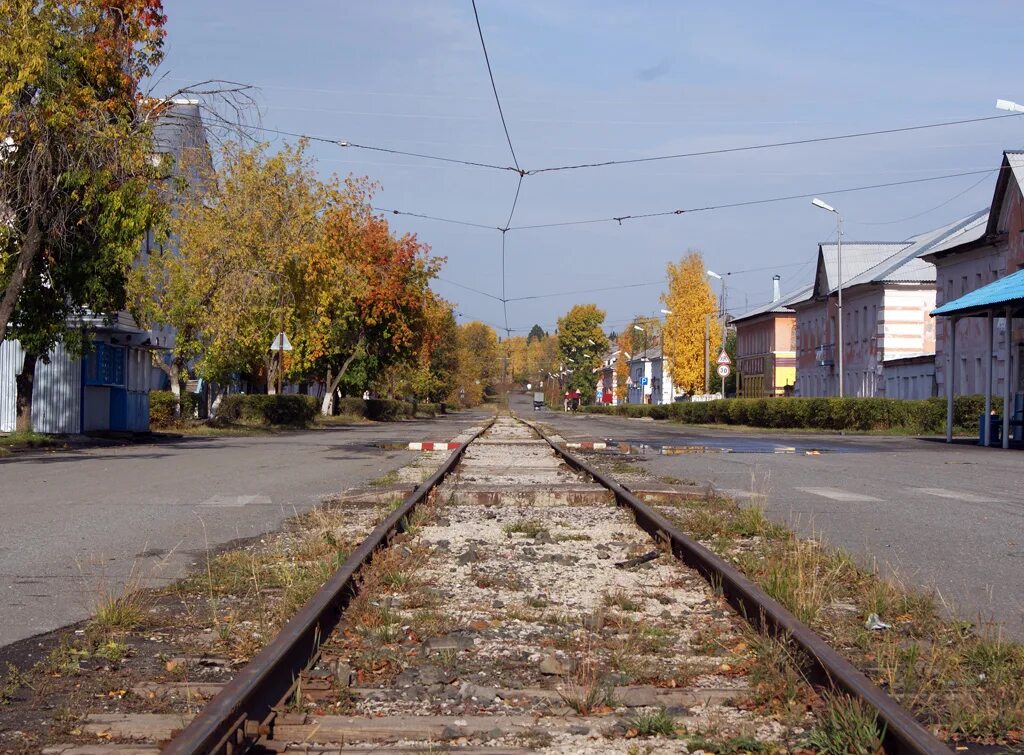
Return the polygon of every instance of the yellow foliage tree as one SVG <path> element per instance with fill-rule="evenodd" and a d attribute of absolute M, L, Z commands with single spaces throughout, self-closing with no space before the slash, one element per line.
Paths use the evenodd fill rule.
<path fill-rule="evenodd" d="M 672 378 L 677 389 L 690 393 L 699 393 L 704 391 L 705 363 L 704 344 L 707 318 L 714 320 L 717 310 L 715 296 L 706 278 L 704 260 L 697 250 L 691 250 L 677 264 L 669 263 L 667 267 L 668 291 L 660 297 L 669 311 L 663 331 L 664 352 L 669 361 Z M 709 353 L 712 359 L 720 345 L 720 335 L 717 327 L 711 327 Z"/>
<path fill-rule="evenodd" d="M 501 376 L 499 345 L 495 331 L 490 326 L 477 321 L 458 326 L 458 362 L 457 375 L 452 390 L 451 400 L 467 406 L 479 404 L 483 399 L 487 388 L 492 388 Z"/>
<path fill-rule="evenodd" d="M 618 336 L 617 342 L 618 352 L 615 363 L 615 377 L 616 381 L 615 394 L 618 404 L 626 401 L 628 394 L 628 381 L 630 373 L 629 364 L 629 359 L 633 351 L 632 328 L 630 327 Z"/>

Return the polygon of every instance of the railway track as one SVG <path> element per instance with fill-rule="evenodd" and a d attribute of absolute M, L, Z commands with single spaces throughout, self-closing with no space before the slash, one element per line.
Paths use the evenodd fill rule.
<path fill-rule="evenodd" d="M 846 693 L 877 713 L 887 753 L 950 752 L 909 714 L 784 609 L 717 556 L 685 536 L 629 490 L 560 447 L 530 423 L 504 415 L 478 432 L 376 528 L 325 585 L 260 653 L 229 682 L 205 691 L 213 697 L 190 722 L 171 714 L 134 714 L 93 721 L 94 731 L 115 740 L 140 742 L 131 752 L 201 753 L 284 752 L 636 752 L 690 752 L 704 742 L 757 742 L 792 751 L 814 721 L 805 708 L 781 714 L 759 703 L 751 671 L 751 645 L 775 635 L 800 650 L 809 682 L 820 690 Z M 647 735 L 685 732 L 692 737 L 647 739 Z"/>

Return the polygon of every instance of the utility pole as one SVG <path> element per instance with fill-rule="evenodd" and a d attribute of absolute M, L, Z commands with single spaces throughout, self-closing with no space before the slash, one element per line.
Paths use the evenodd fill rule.
<path fill-rule="evenodd" d="M 727 332 L 726 321 L 727 298 L 726 289 L 726 276 L 730 273 L 726 273 L 722 278 L 722 299 L 721 303 L 720 314 L 722 321 L 722 327 L 721 348 L 725 350 L 726 344 L 726 330 Z M 723 381 L 723 396 L 724 394 L 724 379 Z"/>
<path fill-rule="evenodd" d="M 706 313 L 705 318 L 704 362 L 705 369 L 704 382 L 704 394 L 710 393 L 710 313 Z"/>

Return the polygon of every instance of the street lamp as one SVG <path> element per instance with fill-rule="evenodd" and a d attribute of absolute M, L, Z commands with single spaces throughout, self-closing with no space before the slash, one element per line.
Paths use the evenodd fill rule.
<path fill-rule="evenodd" d="M 838 311 L 838 398 L 844 398 L 844 351 L 843 328 L 842 269 L 842 215 L 833 207 L 816 197 L 812 199 L 812 205 L 834 214 L 837 220 L 837 275 Z"/>
<path fill-rule="evenodd" d="M 1024 113 L 1024 106 L 1012 101 L 1001 99 L 997 99 L 995 106 L 998 109 L 1018 113 Z"/>

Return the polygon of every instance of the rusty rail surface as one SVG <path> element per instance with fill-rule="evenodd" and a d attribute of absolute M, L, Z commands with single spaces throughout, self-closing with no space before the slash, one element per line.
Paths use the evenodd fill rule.
<path fill-rule="evenodd" d="M 674 555 L 699 572 L 712 584 L 720 585 L 725 598 L 751 624 L 777 636 L 791 639 L 807 656 L 817 681 L 847 694 L 875 710 L 884 729 L 883 747 L 891 755 L 952 754 L 952 750 L 932 734 L 910 713 L 831 647 L 827 642 L 728 562 L 685 534 L 613 478 L 598 470 L 561 447 L 537 425 L 521 418 L 517 418 L 532 428 L 570 465 L 587 474 L 613 492 L 619 504 L 632 510 L 638 525 L 656 539 L 669 545 Z"/>
<path fill-rule="evenodd" d="M 468 446 L 494 423 L 492 419 L 451 454 L 445 462 L 432 476 L 422 483 L 355 549 L 344 563 L 281 630 L 197 715 L 162 751 L 167 755 L 239 755 L 251 747 L 258 738 L 272 735 L 275 711 L 286 699 L 299 676 L 318 656 L 320 642 L 332 632 L 356 590 L 358 572 L 371 560 L 378 549 L 386 547 L 394 536 L 402 530 L 405 519 L 453 469 Z"/>

